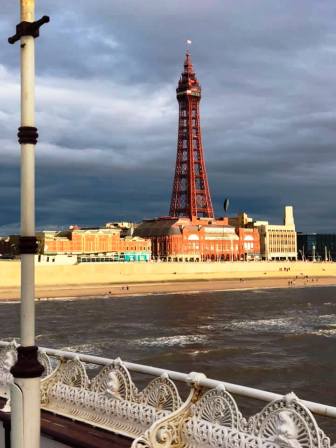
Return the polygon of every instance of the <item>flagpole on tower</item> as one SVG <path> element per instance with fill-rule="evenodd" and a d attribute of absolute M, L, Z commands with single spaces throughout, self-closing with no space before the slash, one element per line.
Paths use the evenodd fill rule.
<path fill-rule="evenodd" d="M 18 139 L 21 146 L 21 228 L 19 242 L 19 250 L 21 257 L 21 308 L 20 312 L 21 344 L 17 350 L 17 361 L 11 370 L 14 380 L 11 390 L 11 405 L 12 409 L 11 422 L 11 448 L 38 448 L 40 444 L 40 378 L 44 370 L 38 359 L 38 349 L 35 343 L 35 255 L 37 251 L 37 242 L 35 232 L 35 146 L 37 142 L 38 134 L 35 124 L 35 40 L 39 35 L 39 30 L 41 26 L 49 21 L 49 17 L 45 16 L 35 22 L 35 0 L 19 0 L 21 21 L 16 27 L 16 34 L 8 39 L 10 45 L 20 40 L 21 90 L 21 123 L 18 134 Z"/>
<path fill-rule="evenodd" d="M 186 39 L 186 53 L 189 54 L 189 49 L 192 43 L 192 41 L 188 39 L 187 41 Z"/>

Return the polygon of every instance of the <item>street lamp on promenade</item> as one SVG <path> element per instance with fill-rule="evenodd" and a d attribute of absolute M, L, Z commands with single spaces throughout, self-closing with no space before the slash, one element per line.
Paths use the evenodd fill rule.
<path fill-rule="evenodd" d="M 226 214 L 229 208 L 230 203 L 229 198 L 225 198 L 223 205 L 224 213 Z M 223 244 L 222 242 L 223 251 L 222 249 L 223 255 L 223 259 L 225 259 L 224 254 L 224 239 L 225 229 L 223 224 Z M 232 241 L 230 237 L 231 243 L 231 262 L 232 260 Z"/>
<path fill-rule="evenodd" d="M 38 134 L 35 124 L 35 43 L 34 39 L 38 37 L 40 27 L 45 23 L 49 22 L 49 17 L 45 16 L 35 22 L 35 0 L 20 0 L 20 17 L 21 21 L 16 27 L 16 34 L 8 39 L 10 45 L 20 40 L 21 70 L 21 124 L 19 128 L 18 137 L 21 148 L 21 226 L 19 242 L 19 250 L 21 257 L 21 298 L 20 325 L 21 343 L 17 351 L 17 360 L 11 371 L 14 378 L 14 382 L 11 388 L 11 404 L 12 408 L 11 423 L 11 448 L 38 448 L 40 444 L 40 378 L 44 370 L 38 359 L 38 349 L 35 343 L 35 255 L 37 251 L 37 242 L 35 234 L 35 146 L 37 142 Z"/>

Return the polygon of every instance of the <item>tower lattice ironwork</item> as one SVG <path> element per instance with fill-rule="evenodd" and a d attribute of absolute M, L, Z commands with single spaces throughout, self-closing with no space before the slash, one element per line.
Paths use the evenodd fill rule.
<path fill-rule="evenodd" d="M 184 64 L 184 70 L 181 76 L 176 90 L 179 107 L 179 120 L 176 164 L 170 208 L 170 216 L 176 217 L 181 216 L 189 217 L 191 219 L 198 217 L 206 217 L 213 218 L 214 214 L 210 194 L 203 152 L 200 122 L 200 110 L 199 106 L 201 97 L 201 88 L 194 71 L 189 51 L 187 51 Z"/>

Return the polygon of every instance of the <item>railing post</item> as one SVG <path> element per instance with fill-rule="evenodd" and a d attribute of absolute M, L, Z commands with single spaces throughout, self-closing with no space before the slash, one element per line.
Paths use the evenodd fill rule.
<path fill-rule="evenodd" d="M 20 0 L 21 21 L 16 28 L 16 34 L 7 40 L 12 44 L 20 40 L 21 70 L 21 125 L 19 129 L 18 136 L 21 147 L 21 229 L 19 241 L 19 251 L 21 255 L 21 345 L 18 349 L 17 363 L 10 369 L 14 377 L 14 383 L 11 393 L 12 411 L 12 424 L 11 439 L 13 448 L 38 448 L 40 444 L 40 377 L 44 370 L 38 359 L 38 350 L 35 344 L 35 255 L 37 251 L 37 242 L 35 234 L 35 146 L 37 142 L 38 134 L 35 125 L 35 43 L 34 39 L 39 36 L 39 27 L 50 20 L 47 16 L 35 22 L 35 0 Z"/>

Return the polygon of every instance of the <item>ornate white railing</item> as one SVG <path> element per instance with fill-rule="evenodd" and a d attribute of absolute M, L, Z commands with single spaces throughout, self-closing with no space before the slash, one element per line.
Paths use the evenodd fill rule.
<path fill-rule="evenodd" d="M 199 373 L 186 374 L 115 360 L 51 349 L 41 348 L 39 354 L 40 361 L 45 366 L 45 372 L 41 382 L 41 409 L 51 412 L 123 435 L 133 439 L 132 448 L 187 447 L 194 448 L 330 448 L 330 440 L 318 426 L 313 413 L 336 418 L 336 408 L 302 400 L 291 393 L 285 396 L 210 379 Z M 13 380 L 9 370 L 16 358 L 16 343 L 0 342 L 0 396 L 9 399 L 9 387 Z M 269 402 L 261 412 L 247 419 L 243 417 L 231 393 Z M 139 391 L 132 379 L 130 372 L 144 373 L 155 377 L 143 390 Z M 185 402 L 181 400 L 175 381 L 187 383 L 189 388 L 189 395 Z M 102 368 L 93 378 L 89 378 L 87 364 Z M 10 411 L 10 404 L 8 400 L 4 410 Z"/>

